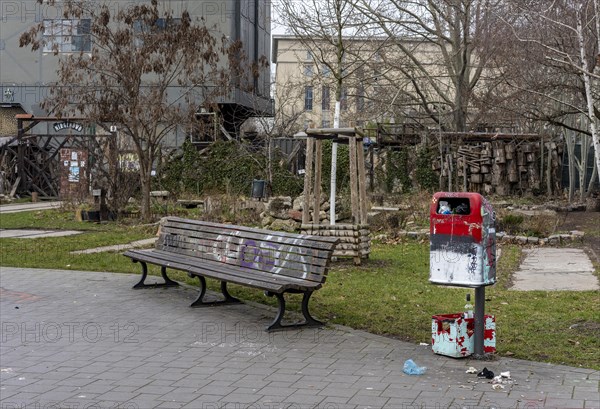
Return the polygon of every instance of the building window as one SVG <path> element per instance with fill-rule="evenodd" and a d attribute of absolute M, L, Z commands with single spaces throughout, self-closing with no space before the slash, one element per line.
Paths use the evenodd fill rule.
<path fill-rule="evenodd" d="M 356 108 L 358 112 L 362 111 L 365 107 L 364 98 L 364 88 L 362 85 L 357 88 L 356 103 Z"/>
<path fill-rule="evenodd" d="M 322 89 L 322 110 L 325 111 L 329 111 L 330 109 L 330 87 L 328 86 L 323 86 Z"/>
<path fill-rule="evenodd" d="M 331 124 L 329 120 L 325 119 L 323 119 L 321 125 L 322 128 L 330 128 L 331 126 Z"/>
<path fill-rule="evenodd" d="M 164 31 L 181 25 L 181 18 L 172 18 L 168 19 L 164 18 L 157 18 L 152 26 L 144 22 L 145 21 L 138 20 L 134 22 L 134 34 L 147 33 L 151 33 L 152 30 L 157 31 Z"/>
<path fill-rule="evenodd" d="M 313 65 L 311 64 L 305 64 L 304 67 L 304 72 L 305 76 L 310 77 L 314 76 L 313 75 Z"/>
<path fill-rule="evenodd" d="M 181 25 L 182 21 L 181 18 L 157 18 L 154 22 L 154 24 L 150 25 L 140 20 L 135 21 L 133 27 L 135 36 L 134 40 L 136 47 L 142 47 L 144 44 L 144 37 L 166 31 L 167 29 L 171 30 Z"/>
<path fill-rule="evenodd" d="M 342 111 L 346 111 L 348 108 L 348 93 L 346 88 L 342 88 L 341 92 L 340 101 L 340 110 Z"/>
<path fill-rule="evenodd" d="M 323 77 L 330 77 L 331 73 L 331 69 L 325 64 L 323 64 L 322 67 L 322 73 Z"/>
<path fill-rule="evenodd" d="M 311 111 L 313 108 L 313 86 L 306 86 L 305 89 L 304 105 L 304 109 L 307 111 Z"/>
<path fill-rule="evenodd" d="M 58 19 L 54 20 L 43 20 L 44 52 L 87 52 L 91 51 L 91 37 L 90 35 L 91 19 Z"/>
<path fill-rule="evenodd" d="M 313 54 L 311 50 L 307 50 L 306 56 L 306 60 L 311 61 L 313 61 Z"/>

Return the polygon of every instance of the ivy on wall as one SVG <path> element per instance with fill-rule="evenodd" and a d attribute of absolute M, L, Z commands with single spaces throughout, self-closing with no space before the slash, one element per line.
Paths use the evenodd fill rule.
<path fill-rule="evenodd" d="M 199 195 L 205 194 L 224 193 L 235 195 L 250 195 L 253 179 L 267 180 L 267 159 L 264 152 L 248 150 L 242 143 L 231 141 L 220 141 L 213 144 L 201 154 L 194 145 L 187 140 L 182 147 L 182 152 L 169 159 L 159 171 L 161 187 L 172 192 Z M 297 196 L 303 191 L 303 178 L 293 174 L 280 165 L 281 161 L 275 159 L 273 165 L 273 179 L 271 187 L 272 194 L 277 194 Z"/>

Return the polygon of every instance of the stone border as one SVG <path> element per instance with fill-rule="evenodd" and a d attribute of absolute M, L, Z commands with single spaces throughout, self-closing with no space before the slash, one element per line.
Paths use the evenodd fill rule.
<path fill-rule="evenodd" d="M 544 245 L 549 244 L 553 245 L 558 244 L 563 244 L 575 242 L 583 242 L 585 233 L 581 231 L 572 231 L 568 234 L 555 234 L 545 238 L 525 236 L 519 236 L 509 235 L 504 232 L 497 233 L 497 242 L 502 243 L 527 245 L 531 244 L 536 245 Z M 428 240 L 430 235 L 429 230 L 422 230 L 418 231 L 400 231 L 397 236 L 401 238 L 404 237 L 417 240 L 424 239 Z M 374 235 L 372 236 L 372 240 L 387 240 L 391 237 L 386 233 Z"/>

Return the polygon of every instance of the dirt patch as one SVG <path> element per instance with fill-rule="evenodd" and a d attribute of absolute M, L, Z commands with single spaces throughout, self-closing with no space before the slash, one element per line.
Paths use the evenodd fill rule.
<path fill-rule="evenodd" d="M 585 234 L 583 244 L 584 249 L 591 259 L 596 265 L 600 265 L 600 212 L 582 212 L 563 212 L 558 214 L 559 220 L 557 230 L 561 232 L 567 232 L 575 230 L 583 231 Z"/>
<path fill-rule="evenodd" d="M 600 337 L 600 322 L 590 321 L 592 322 L 586 321 L 582 322 L 577 322 L 571 325 L 569 329 L 575 330 L 578 332 L 582 332 L 588 334 L 594 334 Z"/>

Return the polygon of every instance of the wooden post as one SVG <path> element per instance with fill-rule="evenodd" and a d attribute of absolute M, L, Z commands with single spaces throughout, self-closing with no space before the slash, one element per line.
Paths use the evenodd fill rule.
<path fill-rule="evenodd" d="M 23 139 L 24 134 L 23 123 L 23 119 L 18 119 L 18 133 L 17 158 L 18 176 L 14 185 L 11 191 L 11 197 L 15 197 L 13 196 L 21 191 L 20 186 L 22 184 L 26 187 L 25 159 L 25 147 Z"/>
<path fill-rule="evenodd" d="M 313 218 L 313 224 L 319 225 L 320 221 L 320 212 L 321 190 L 322 159 L 322 140 L 315 140 L 315 166 L 314 189 L 314 195 Z"/>
<path fill-rule="evenodd" d="M 351 200 L 352 218 L 354 224 L 360 224 L 359 205 L 358 201 L 357 170 L 357 151 L 356 136 L 349 136 L 349 150 L 350 172 L 350 180 Z"/>
<path fill-rule="evenodd" d="M 549 195 L 553 195 L 552 182 L 551 184 L 552 168 L 552 144 L 549 144 L 548 153 L 548 160 L 546 172 L 547 182 L 546 180 L 547 186 L 547 194 Z"/>
<path fill-rule="evenodd" d="M 307 145 L 306 150 L 305 171 L 304 182 L 304 198 L 303 203 L 302 224 L 308 224 L 310 220 L 310 199 L 312 191 L 313 163 L 314 139 L 313 137 L 307 137 L 306 142 Z"/>
<path fill-rule="evenodd" d="M 452 156 L 451 154 L 447 154 L 446 156 L 448 167 L 448 191 L 451 192 L 452 190 L 453 162 Z"/>
<path fill-rule="evenodd" d="M 540 145 L 540 159 L 541 163 L 540 164 L 540 183 L 543 179 L 544 171 L 544 158 L 545 160 L 544 153 L 544 138 L 543 133 L 540 138 L 541 138 Z M 540 189 L 541 187 L 541 182 L 540 184 Z"/>
<path fill-rule="evenodd" d="M 366 174 L 364 156 L 364 151 L 362 138 L 360 138 L 357 143 L 357 155 L 358 177 L 359 203 L 360 215 L 360 219 L 359 224 L 363 225 L 367 225 L 368 211 L 368 207 L 366 191 Z"/>
<path fill-rule="evenodd" d="M 467 160 L 466 156 L 463 156 L 463 191 L 466 192 L 468 191 L 467 178 L 467 171 L 468 169 Z"/>

